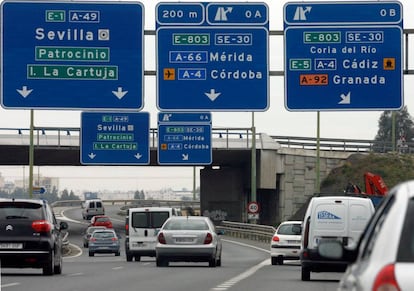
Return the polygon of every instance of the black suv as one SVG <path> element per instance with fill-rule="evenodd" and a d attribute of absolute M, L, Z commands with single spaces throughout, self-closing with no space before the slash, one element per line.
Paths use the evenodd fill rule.
<path fill-rule="evenodd" d="M 1 266 L 4 268 L 43 268 L 43 275 L 61 274 L 62 270 L 62 241 L 63 235 L 62 230 L 68 229 L 68 224 L 65 222 L 58 223 L 51 207 L 46 201 L 31 199 L 0 199 L 0 254 Z"/>

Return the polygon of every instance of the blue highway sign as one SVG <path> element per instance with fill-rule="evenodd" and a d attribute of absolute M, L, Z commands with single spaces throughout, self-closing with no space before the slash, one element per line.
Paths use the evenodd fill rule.
<path fill-rule="evenodd" d="M 144 73 L 143 60 L 144 20 L 142 4 L 138 2 L 84 1 L 36 1 L 30 2 L 5 0 L 1 6 L 1 96 L 2 106 L 6 108 L 61 109 L 141 109 L 143 105 L 143 81 Z"/>
<path fill-rule="evenodd" d="M 90 165 L 102 164 L 119 165 L 148 165 L 150 161 L 149 131 L 150 133 L 149 122 L 149 113 L 145 112 L 82 112 L 81 117 L 81 125 L 80 148 L 81 164 Z"/>
<path fill-rule="evenodd" d="M 295 111 L 320 111 L 385 110 L 400 109 L 403 105 L 403 70 L 402 59 L 403 47 L 402 8 L 399 2 L 322 2 L 315 3 L 311 2 L 289 3 L 285 5 L 284 15 L 285 27 L 285 105 L 288 110 Z"/>
<path fill-rule="evenodd" d="M 158 163 L 161 165 L 206 165 L 212 163 L 211 128 L 212 124 L 211 117 L 211 113 L 190 113 L 164 112 L 158 114 Z"/>
<path fill-rule="evenodd" d="M 157 105 L 160 110 L 185 111 L 267 111 L 269 94 L 268 75 L 268 7 L 263 3 L 180 3 L 158 3 L 156 10 L 157 28 L 156 32 L 157 50 Z"/>

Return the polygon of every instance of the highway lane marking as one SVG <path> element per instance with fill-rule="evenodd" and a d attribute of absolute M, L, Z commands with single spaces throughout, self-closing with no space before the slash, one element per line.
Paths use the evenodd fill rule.
<path fill-rule="evenodd" d="M 251 276 L 260 269 L 265 266 L 270 264 L 270 261 L 271 260 L 267 259 L 254 266 L 242 273 L 228 280 L 221 284 L 220 284 L 210 290 L 218 291 L 222 291 L 226 290 L 241 281 Z"/>
<path fill-rule="evenodd" d="M 211 289 L 211 290 L 218 291 L 224 291 L 230 288 L 234 285 L 243 280 L 251 276 L 261 268 L 266 265 L 270 265 L 270 261 L 269 259 L 265 259 L 265 260 L 242 273 L 222 283 Z M 226 239 L 222 239 L 222 241 L 224 241 L 235 244 L 255 249 L 263 252 L 270 253 L 270 251 L 259 247 L 231 240 Z"/>
<path fill-rule="evenodd" d="M 17 283 L 12 283 L 0 285 L 1 288 L 4 288 L 16 286 L 20 285 L 20 283 L 16 282 Z"/>
<path fill-rule="evenodd" d="M 120 267 L 113 267 L 112 270 L 120 270 L 125 268 L 122 266 L 118 266 Z"/>
<path fill-rule="evenodd" d="M 66 275 L 67 277 L 71 277 L 80 276 L 84 275 L 85 273 L 80 272 L 78 273 L 74 273 Z"/>

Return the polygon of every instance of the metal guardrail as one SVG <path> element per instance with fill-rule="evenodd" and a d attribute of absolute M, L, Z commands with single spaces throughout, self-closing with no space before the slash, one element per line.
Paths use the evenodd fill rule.
<path fill-rule="evenodd" d="M 275 228 L 271 226 L 265 225 L 252 224 L 235 222 L 226 221 L 222 221 L 217 227 L 218 230 L 224 231 L 224 234 L 234 237 L 252 240 L 268 243 L 270 243 L 272 237 L 275 232 Z"/>

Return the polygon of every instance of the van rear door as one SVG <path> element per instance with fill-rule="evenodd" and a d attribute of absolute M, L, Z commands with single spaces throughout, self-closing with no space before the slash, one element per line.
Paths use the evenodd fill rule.
<path fill-rule="evenodd" d="M 311 228 L 313 240 L 310 243 L 310 248 L 316 248 L 316 247 L 321 239 L 337 239 L 341 241 L 345 240 L 348 235 L 347 230 L 347 223 L 348 225 L 347 215 L 348 201 L 340 199 L 326 200 L 322 202 L 315 205 L 314 218 L 310 219 L 315 219 L 313 227 Z"/>
<path fill-rule="evenodd" d="M 139 237 L 143 241 L 155 241 L 155 237 L 158 233 L 159 230 L 163 224 L 170 215 L 169 211 L 146 211 L 142 212 L 132 212 L 130 217 L 131 221 L 129 232 L 130 232 L 130 237 Z"/>

